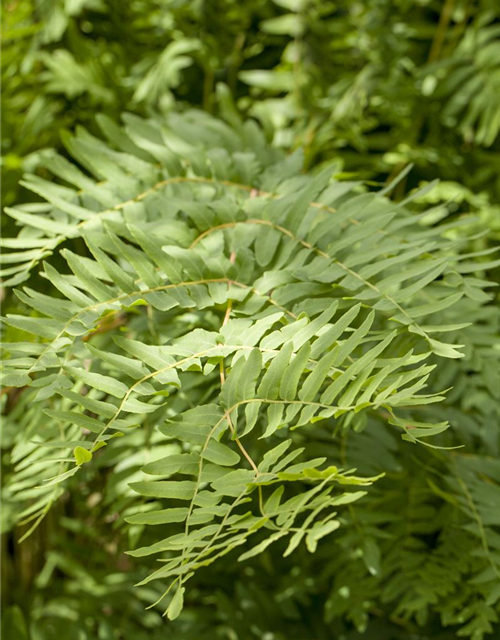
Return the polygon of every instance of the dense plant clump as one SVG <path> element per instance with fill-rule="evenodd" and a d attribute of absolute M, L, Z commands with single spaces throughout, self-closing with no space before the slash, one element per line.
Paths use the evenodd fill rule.
<path fill-rule="evenodd" d="M 286 149 L 302 144 L 307 167 L 335 155 L 346 169 L 365 179 L 378 179 L 397 172 L 408 162 L 416 163 L 410 182 L 438 177 L 446 183 L 440 194 L 445 201 L 451 197 L 473 209 L 480 207 L 491 221 L 496 219 L 479 195 L 498 206 L 498 136 L 500 124 L 497 94 L 500 90 L 499 7 L 496 0 L 378 0 L 374 2 L 315 0 L 202 0 L 191 2 L 163 0 L 105 1 L 30 0 L 2 6 L 4 51 L 2 70 L 4 204 L 19 202 L 17 183 L 23 172 L 43 164 L 43 147 L 60 146 L 60 129 L 83 125 L 96 134 L 95 111 L 102 112 L 116 120 L 124 110 L 141 115 L 171 110 L 174 104 L 198 105 L 211 112 L 220 108 L 215 86 L 224 81 L 234 95 L 239 111 L 258 119 L 275 144 Z"/>
<path fill-rule="evenodd" d="M 498 152 L 498 9 L 493 2 L 445 2 L 440 15 L 432 2 L 372 4 L 313 2 L 175 3 L 147 0 L 127 5 L 94 2 L 14 4 L 3 8 L 8 31 L 3 76 L 19 78 L 4 93 L 5 104 L 29 104 L 36 82 L 45 89 L 19 121 L 10 110 L 3 237 L 3 549 L 3 634 L 20 640 L 201 638 L 282 640 L 494 638 L 500 629 L 500 352 L 495 213 L 498 185 L 491 181 Z"/>
<path fill-rule="evenodd" d="M 455 364 L 478 330 L 463 321 L 489 300 L 487 282 L 469 275 L 482 267 L 460 234 L 464 219 L 438 224 L 439 213 L 414 210 L 418 193 L 397 204 L 386 197 L 396 185 L 371 193 L 359 183 L 334 181 L 332 165 L 312 175 L 301 173 L 302 154 L 284 157 L 270 148 L 252 121 L 232 129 L 198 111 L 169 117 L 160 125 L 129 116 L 124 131 L 101 121 L 112 142 L 108 145 L 82 131 L 67 144 L 93 179 L 56 154 L 50 165 L 73 189 L 32 177 L 24 183 L 47 202 L 6 210 L 24 229 L 10 244 L 11 280 L 22 283 L 39 261 L 50 256 L 40 274 L 51 284 L 50 295 L 25 286 L 15 293 L 31 313 L 7 315 L 7 356 L 3 383 L 25 389 L 11 415 L 14 473 L 6 488 L 15 520 L 30 524 L 25 536 L 42 521 L 53 504 L 93 466 L 106 469 L 115 495 L 110 506 L 135 529 L 132 558 L 159 554 L 163 565 L 139 583 L 159 579 L 158 602 L 171 595 L 166 614 L 173 619 L 181 612 L 186 583 L 199 570 L 235 549 L 239 562 L 260 555 L 274 543 L 286 559 L 302 544 L 313 553 L 322 537 L 332 541 L 331 593 L 324 606 L 329 618 L 347 615 L 361 630 L 367 626 L 367 604 L 380 598 L 390 610 L 424 621 L 428 610 L 440 612 L 446 624 L 458 623 L 469 600 L 468 629 L 477 636 L 495 621 L 499 568 L 485 522 L 497 523 L 485 490 L 496 477 L 493 463 L 490 482 L 480 481 L 487 470 L 453 448 L 461 437 L 446 434 L 445 385 L 451 386 L 445 358 Z M 409 443 L 436 448 L 433 474 L 449 471 L 446 481 L 425 473 L 428 490 L 417 498 L 415 542 L 404 543 L 408 522 L 394 507 L 406 494 L 392 492 L 390 476 L 403 475 L 412 490 L 413 474 L 396 460 Z M 440 502 L 444 527 L 430 551 L 424 540 L 436 527 L 434 502 Z M 87 248 L 76 253 L 61 245 L 80 236 Z M 456 561 L 459 544 L 476 554 Z M 460 585 L 471 572 L 476 586 L 466 590 Z M 359 598 L 364 574 L 368 595 Z M 349 559 L 339 550 L 360 549 Z"/>

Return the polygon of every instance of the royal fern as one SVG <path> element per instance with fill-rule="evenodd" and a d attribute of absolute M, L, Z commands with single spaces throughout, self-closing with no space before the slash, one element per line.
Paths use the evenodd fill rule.
<path fill-rule="evenodd" d="M 423 211 L 415 202 L 427 188 L 397 203 L 389 198 L 395 182 L 375 192 L 358 182 L 336 181 L 334 165 L 325 164 L 312 174 L 303 173 L 301 152 L 286 157 L 268 145 L 255 123 L 232 118 L 231 126 L 195 110 L 156 121 L 126 115 L 122 129 L 103 117 L 98 119 L 107 143 L 81 130 L 64 140 L 73 162 L 51 152 L 44 163 L 56 180 L 27 175 L 22 185 L 43 200 L 6 210 L 23 228 L 16 238 L 3 238 L 6 285 L 16 288 L 19 311 L 4 318 L 4 383 L 10 396 L 21 393 L 6 420 L 13 431 L 12 474 L 4 491 L 18 523 L 28 525 L 24 538 L 35 529 L 59 498 L 94 466 L 107 469 L 106 483 L 123 527 L 129 529 L 133 558 L 157 555 L 162 564 L 139 584 L 159 580 L 158 603 L 168 595 L 167 616 L 174 620 L 182 610 L 186 583 L 203 568 L 229 555 L 243 562 L 266 553 L 271 544 L 286 558 L 307 549 L 330 593 L 325 603 L 325 620 L 344 618 L 363 631 L 377 599 L 398 619 L 426 624 L 429 613 L 440 613 L 443 624 L 466 624 L 459 632 L 478 640 L 497 622 L 500 570 L 498 535 L 498 465 L 476 465 L 455 448 L 467 443 L 467 427 L 459 410 L 456 420 L 446 404 L 466 348 L 478 341 L 471 323 L 475 309 L 487 310 L 489 283 L 477 273 L 498 263 L 484 251 L 470 252 L 466 218 L 445 219 L 446 210 Z M 477 367 L 498 366 L 477 355 Z M 438 535 L 431 554 L 424 538 Z M 463 554 L 473 548 L 474 563 Z"/>

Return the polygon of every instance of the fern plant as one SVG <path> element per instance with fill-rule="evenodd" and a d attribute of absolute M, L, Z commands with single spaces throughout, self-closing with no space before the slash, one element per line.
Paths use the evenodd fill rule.
<path fill-rule="evenodd" d="M 500 598 L 497 519 L 475 503 L 476 470 L 451 450 L 466 439 L 448 433 L 448 409 L 440 409 L 470 333 L 470 311 L 489 302 L 488 285 L 476 272 L 499 263 L 488 259 L 489 250 L 469 252 L 464 217 L 439 222 L 445 210 L 423 211 L 413 204 L 428 188 L 396 203 L 389 196 L 397 181 L 374 193 L 360 183 L 335 180 L 335 164 L 304 174 L 302 153 L 286 156 L 269 146 L 255 123 L 231 116 L 231 126 L 195 110 L 156 121 L 125 115 L 123 129 L 104 117 L 98 119 L 107 143 L 81 129 L 64 141 L 75 162 L 47 153 L 45 164 L 58 180 L 48 181 L 29 174 L 22 184 L 42 199 L 6 211 L 22 228 L 17 238 L 3 238 L 6 285 L 16 288 L 18 312 L 5 317 L 4 370 L 13 471 L 3 491 L 13 517 L 29 537 L 67 490 L 75 491 L 93 469 L 104 469 L 102 484 L 131 543 L 130 556 L 150 568 L 149 555 L 161 562 L 140 584 L 154 583 L 156 602 L 172 620 L 182 611 L 187 581 L 226 556 L 244 562 L 267 553 L 270 545 L 286 558 L 305 549 L 325 567 L 332 591 L 325 604 L 326 620 L 347 619 L 363 631 L 379 587 L 384 608 L 393 606 L 395 616 L 425 624 L 429 610 L 440 613 L 444 625 L 472 621 L 460 632 L 477 640 L 494 627 Z M 464 591 L 459 582 L 477 568 L 464 560 L 444 587 L 428 580 L 472 541 L 478 541 L 477 557 L 484 569 Z M 434 512 L 446 518 L 443 504 L 455 504 L 464 515 L 443 531 L 435 553 L 427 555 L 419 534 L 435 531 Z M 436 462 L 434 471 L 422 472 L 423 493 L 413 501 L 393 487 L 402 473 L 404 487 L 413 492 L 410 470 Z M 406 505 L 412 515 L 405 525 L 393 515 Z M 458 471 L 443 484 L 440 476 L 452 463 Z M 498 483 L 496 466 L 487 481 Z"/>

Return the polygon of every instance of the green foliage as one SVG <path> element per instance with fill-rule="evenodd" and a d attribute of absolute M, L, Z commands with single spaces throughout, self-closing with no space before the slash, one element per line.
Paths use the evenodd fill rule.
<path fill-rule="evenodd" d="M 40 166 L 40 149 L 59 144 L 59 128 L 83 125 L 95 133 L 94 112 L 99 109 L 116 119 L 125 109 L 144 115 L 154 110 L 167 111 L 180 101 L 213 111 L 221 108 L 215 89 L 220 80 L 230 88 L 239 110 L 258 119 L 277 145 L 286 148 L 304 146 L 307 167 L 335 155 L 348 171 L 369 179 L 380 179 L 411 161 L 417 165 L 410 177 L 413 184 L 439 176 L 498 199 L 498 64 L 498 3 L 494 0 L 415 0 L 384 0 L 362 3 L 310 0 L 287 2 L 263 0 L 178 2 L 167 0 L 136 0 L 125 5 L 117 0 L 87 0 L 76 2 L 35 0 L 4 5 L 3 113 L 6 184 L 3 197 L 6 205 L 20 201 L 15 186 L 22 170 Z"/>
<path fill-rule="evenodd" d="M 50 2 L 4 4 L 3 109 L 3 358 L 2 431 L 3 635 L 24 640 L 155 638 L 286 639 L 485 639 L 498 635 L 500 607 L 500 358 L 498 292 L 498 183 L 498 5 L 487 1 L 333 3 L 317 1 L 171 2 L 166 0 Z"/>
<path fill-rule="evenodd" d="M 496 619 L 498 565 L 485 528 L 491 520 L 482 482 L 476 498 L 474 472 L 458 466 L 450 486 L 440 487 L 428 473 L 415 515 L 417 534 L 428 530 L 417 523 L 435 509 L 424 497 L 454 502 L 462 515 L 450 533 L 441 530 L 435 562 L 430 555 L 428 572 L 422 569 L 422 541 L 394 543 L 401 525 L 393 500 L 407 500 L 403 491 L 394 494 L 381 477 L 392 469 L 412 482 L 408 467 L 394 469 L 395 449 L 426 445 L 437 450 L 459 444 L 461 438 L 445 436 L 448 422 L 434 405 L 445 400 L 444 387 L 432 383 L 443 359 L 461 360 L 470 323 L 457 322 L 488 301 L 487 282 L 470 275 L 481 268 L 461 235 L 462 218 L 439 226 L 433 214 L 412 209 L 411 197 L 399 204 L 388 199 L 389 188 L 370 193 L 360 183 L 335 181 L 333 165 L 311 175 L 301 173 L 302 155 L 285 157 L 268 147 L 253 122 L 239 123 L 235 129 L 194 110 L 183 115 L 172 114 L 160 124 L 127 116 L 125 129 L 109 128 L 106 118 L 99 121 L 110 142 L 106 144 L 83 131 L 67 140 L 68 147 L 93 178 L 54 154 L 52 168 L 68 186 L 28 176 L 24 185 L 47 201 L 6 210 L 23 228 L 17 239 L 7 239 L 10 283 L 23 283 L 42 260 L 46 294 L 27 286 L 15 291 L 24 313 L 6 314 L 4 383 L 22 389 L 23 401 L 10 415 L 15 472 L 5 488 L 14 520 L 29 524 L 25 537 L 34 530 L 86 467 L 102 464 L 121 479 L 116 494 L 118 517 L 138 529 L 130 555 L 138 560 L 159 554 L 163 565 L 138 583 L 161 582 L 157 604 L 170 597 L 166 613 L 172 620 L 181 613 L 187 582 L 203 568 L 228 555 L 244 561 L 266 553 L 276 543 L 285 559 L 305 543 L 307 550 L 359 547 L 366 577 L 359 576 L 355 559 L 340 553 L 332 576 L 356 581 L 338 587 L 356 599 L 326 600 L 327 620 L 343 614 L 362 631 L 368 621 L 354 585 L 382 581 L 382 602 L 398 616 L 426 623 L 429 608 L 440 613 L 444 624 L 459 624 L 463 611 L 452 596 L 449 602 L 432 594 L 434 562 L 460 576 L 475 570 L 470 599 L 470 636 L 479 637 Z M 453 534 L 459 521 L 470 551 L 478 534 L 477 564 L 459 568 L 448 556 L 457 552 Z M 461 454 L 443 452 L 435 459 L 447 469 Z M 376 441 L 389 465 L 374 463 L 373 450 Z M 419 595 L 393 592 L 398 581 L 411 586 Z M 387 501 L 387 515 L 364 515 Z M 134 464 L 127 460 L 139 441 L 142 453 Z M 388 433 L 388 424 L 403 436 L 400 446 Z M 60 246 L 81 241 L 78 253 Z M 354 447 L 352 457 L 343 450 L 348 437 Z M 455 594 L 450 578 L 444 594 Z"/>

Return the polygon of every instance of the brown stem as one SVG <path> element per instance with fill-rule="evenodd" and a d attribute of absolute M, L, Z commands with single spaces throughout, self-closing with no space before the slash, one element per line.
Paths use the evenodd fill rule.
<path fill-rule="evenodd" d="M 453 11 L 455 7 L 456 0 L 446 0 L 441 13 L 439 22 L 431 47 L 428 58 L 429 63 L 436 61 L 439 58 Z"/>

